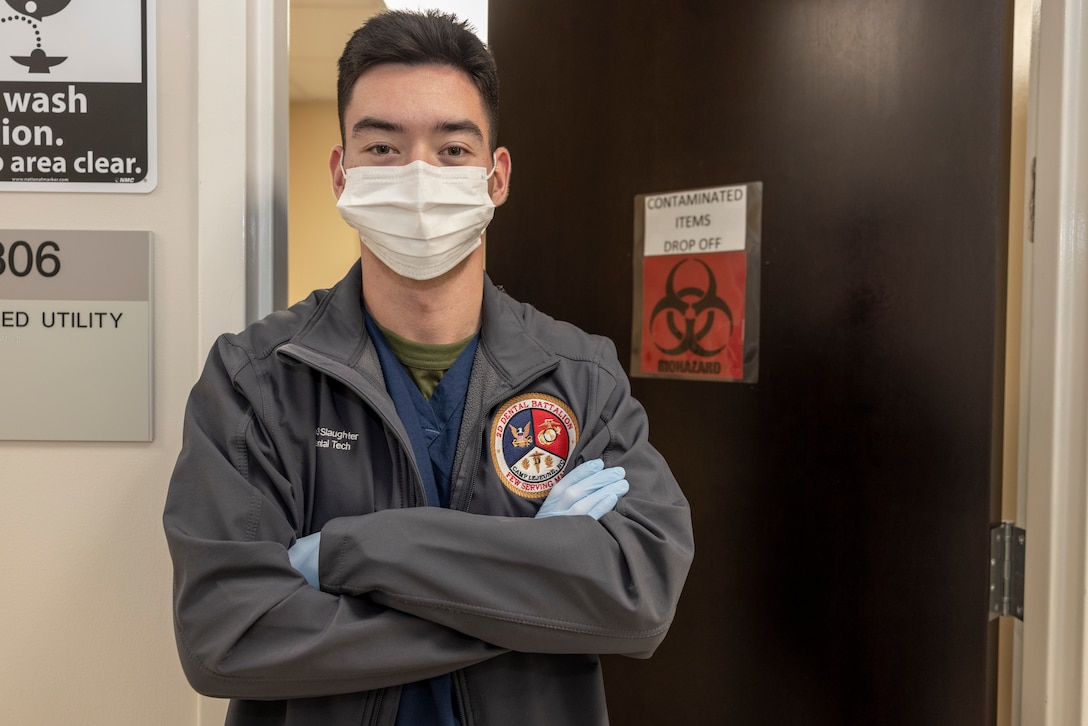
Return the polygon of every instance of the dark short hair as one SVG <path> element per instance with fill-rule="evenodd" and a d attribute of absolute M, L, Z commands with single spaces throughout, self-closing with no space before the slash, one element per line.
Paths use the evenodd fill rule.
<path fill-rule="evenodd" d="M 344 116 L 356 81 L 367 70 L 378 65 L 391 63 L 413 65 L 435 64 L 446 65 L 465 72 L 479 92 L 487 117 L 492 152 L 497 148 L 499 93 L 496 65 L 491 52 L 475 34 L 474 29 L 467 21 L 461 21 L 454 15 L 432 10 L 427 12 L 389 11 L 375 15 L 354 33 L 347 43 L 338 63 L 338 110 L 342 141 L 346 141 Z"/>

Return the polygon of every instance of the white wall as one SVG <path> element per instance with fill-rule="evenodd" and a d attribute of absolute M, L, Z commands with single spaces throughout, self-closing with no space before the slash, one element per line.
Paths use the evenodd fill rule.
<path fill-rule="evenodd" d="M 153 231 L 154 395 L 154 441 L 148 444 L 0 442 L 0 579 L 3 590 L 0 609 L 0 721 L 7 724 L 44 724 L 190 726 L 197 723 L 198 699 L 182 677 L 171 628 L 171 571 L 160 522 L 168 478 L 180 446 L 184 403 L 204 353 L 198 338 L 198 139 L 217 133 L 212 127 L 198 133 L 198 9 L 210 3 L 157 0 L 157 25 L 159 170 L 157 190 L 147 195 L 0 193 L 0 227 L 36 229 L 128 229 Z M 217 169 L 200 168 L 205 183 L 216 184 Z M 0 386 L 19 385 L 0 374 Z M 72 350 L 72 367 L 79 366 L 78 351 Z"/>

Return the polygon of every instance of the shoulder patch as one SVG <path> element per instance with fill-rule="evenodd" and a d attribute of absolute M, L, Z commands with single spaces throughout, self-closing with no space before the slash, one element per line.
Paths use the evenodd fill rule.
<path fill-rule="evenodd" d="M 578 440 L 578 424 L 568 404 L 554 397 L 542 394 L 529 393 L 516 396 L 501 405 L 491 427 L 491 451 L 496 472 L 507 488 L 516 495 L 531 499 L 544 498 L 559 479 Z"/>

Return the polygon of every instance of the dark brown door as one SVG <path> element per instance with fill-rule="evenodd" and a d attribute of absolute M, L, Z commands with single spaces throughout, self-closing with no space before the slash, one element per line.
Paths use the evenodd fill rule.
<path fill-rule="evenodd" d="M 606 673 L 613 724 L 974 726 L 993 722 L 993 628 L 987 618 L 988 538 L 999 477 L 1011 56 L 1011 2 L 924 0 L 519 0 L 491 3 L 489 36 L 499 64 L 503 96 L 500 139 L 514 155 L 513 193 L 489 231 L 488 271 L 516 297 L 614 340 L 626 362 L 631 345 L 633 200 L 637 194 L 753 182 L 763 182 L 760 371 L 755 385 L 634 379 L 634 391 L 650 412 L 651 438 L 667 457 L 692 504 L 697 542 L 695 562 L 671 634 L 650 661 L 607 658 Z"/>

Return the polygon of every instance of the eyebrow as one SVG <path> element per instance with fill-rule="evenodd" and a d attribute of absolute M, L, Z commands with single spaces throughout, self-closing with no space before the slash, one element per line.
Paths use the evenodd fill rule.
<path fill-rule="evenodd" d="M 482 131 L 478 125 L 470 120 L 465 120 L 445 122 L 437 125 L 434 131 L 445 133 L 468 133 L 482 141 L 484 139 Z"/>
<path fill-rule="evenodd" d="M 366 130 L 384 131 L 391 133 L 406 133 L 406 128 L 401 124 L 371 116 L 360 118 L 352 127 L 352 137 Z M 448 121 L 437 123 L 432 131 L 436 133 L 467 133 L 483 141 L 483 133 L 479 126 L 471 120 L 463 119 L 464 120 Z"/>
<path fill-rule="evenodd" d="M 375 117 L 371 117 L 367 116 L 360 119 L 352 126 L 352 136 L 356 135 L 362 131 L 367 130 L 373 130 L 384 131 L 394 133 L 403 133 L 405 129 L 403 125 Z"/>

